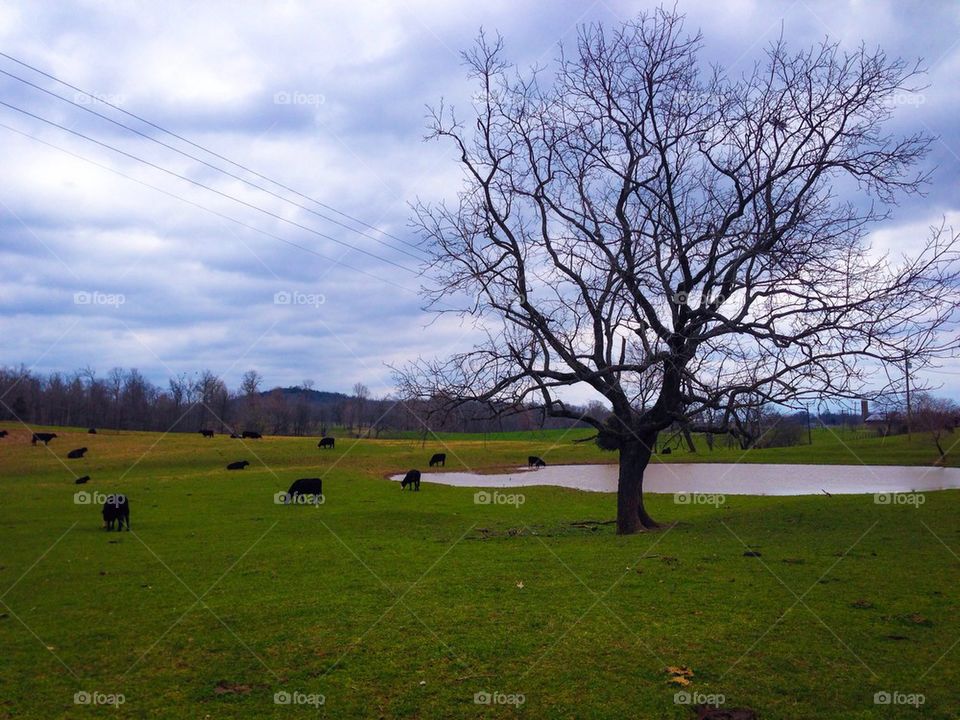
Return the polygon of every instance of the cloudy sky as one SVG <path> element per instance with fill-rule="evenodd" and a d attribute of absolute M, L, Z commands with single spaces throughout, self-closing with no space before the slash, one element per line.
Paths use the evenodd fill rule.
<path fill-rule="evenodd" d="M 559 42 L 573 40 L 578 22 L 618 23 L 655 3 L 605 0 L 445 2 L 433 1 L 224 3 L 170 2 L 24 2 L 0 2 L 0 213 L 0 366 L 25 364 L 43 372 L 93 366 L 102 376 L 113 366 L 136 367 L 161 385 L 171 374 L 211 368 L 235 388 L 243 371 L 256 367 L 271 387 L 313 379 L 319 389 L 346 391 L 357 381 L 381 395 L 392 386 L 387 364 L 467 347 L 472 332 L 451 317 L 437 321 L 420 310 L 417 239 L 408 227 L 411 200 L 439 200 L 454 193 L 460 178 L 449 147 L 424 142 L 426 105 L 445 100 L 466 107 L 472 93 L 458 55 L 482 27 L 503 33 L 509 56 L 523 66 L 555 59 Z M 926 198 L 905 202 L 875 237 L 886 248 L 907 244 L 945 216 L 960 229 L 960 2 L 855 1 L 679 0 L 678 8 L 705 37 L 704 62 L 718 62 L 734 73 L 745 70 L 781 30 L 796 48 L 829 36 L 851 47 L 863 42 L 927 64 L 929 88 L 897 110 L 896 128 L 924 130 L 939 137 L 929 159 L 934 181 Z M 197 144 L 192 146 L 25 66 L 19 60 Z M 960 396 L 960 377 L 949 367 L 938 377 L 950 395 Z M 95 110 L 181 151 L 167 148 L 83 110 Z M 226 169 L 271 191 L 261 191 L 202 163 Z"/>

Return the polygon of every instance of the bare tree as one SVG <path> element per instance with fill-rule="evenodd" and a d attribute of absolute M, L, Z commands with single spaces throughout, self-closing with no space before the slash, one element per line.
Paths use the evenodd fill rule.
<path fill-rule="evenodd" d="M 481 90 L 466 123 L 442 105 L 432 112 L 431 136 L 453 142 L 465 179 L 456 204 L 417 204 L 415 223 L 433 251 L 428 307 L 463 298 L 459 311 L 473 315 L 487 338 L 468 352 L 405 367 L 398 378 L 406 397 L 496 401 L 514 405 L 536 397 L 551 415 L 581 419 L 596 427 L 600 446 L 619 451 L 618 533 L 657 526 L 644 508 L 641 482 L 659 433 L 675 422 L 695 432 L 736 432 L 744 406 L 771 403 L 797 407 L 809 399 L 864 396 L 879 366 L 904 359 L 904 346 L 919 365 L 957 346 L 952 333 L 958 238 L 941 226 L 908 257 L 895 260 L 875 252 L 864 239 L 870 225 L 886 218 L 898 195 L 921 191 L 927 177 L 915 169 L 931 142 L 924 134 L 896 137 L 884 130 L 897 94 L 915 90 L 920 67 L 863 48 L 849 53 L 826 41 L 796 54 L 777 41 L 748 75 L 732 80 L 719 69 L 700 72 L 700 35 L 686 36 L 681 16 L 660 9 L 610 31 L 598 25 L 581 28 L 575 53 L 562 53 L 553 76 L 543 83 L 540 71 L 520 72 L 505 60 L 501 41 L 481 37 L 464 58 Z M 609 403 L 612 413 L 606 421 L 572 411 L 557 390 L 584 383 Z"/>
<path fill-rule="evenodd" d="M 929 433 L 937 448 L 939 455 L 934 464 L 945 464 L 947 452 L 942 445 L 945 436 L 953 433 L 960 423 L 960 406 L 948 399 L 934 397 L 927 393 L 922 393 L 916 397 L 913 421 L 918 431 Z"/>
<path fill-rule="evenodd" d="M 357 436 L 361 435 L 366 417 L 366 407 L 369 396 L 369 389 L 363 384 L 358 382 L 353 387 L 353 391 L 355 411 L 355 417 L 357 425 Z"/>

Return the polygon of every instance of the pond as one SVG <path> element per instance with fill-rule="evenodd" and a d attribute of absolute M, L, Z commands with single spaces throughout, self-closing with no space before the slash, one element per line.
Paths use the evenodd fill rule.
<path fill-rule="evenodd" d="M 680 492 L 761 495 L 783 495 L 889 493 L 960 488 L 960 468 L 847 465 L 712 464 L 653 463 L 645 470 L 644 491 L 654 493 L 676 493 Z M 496 474 L 480 474 L 468 472 L 424 472 L 423 481 L 463 487 L 492 487 L 503 488 L 540 485 L 558 486 L 597 492 L 616 492 L 618 467 L 612 464 L 551 465 L 540 469 L 517 468 Z M 399 481 L 403 473 L 390 478 Z"/>

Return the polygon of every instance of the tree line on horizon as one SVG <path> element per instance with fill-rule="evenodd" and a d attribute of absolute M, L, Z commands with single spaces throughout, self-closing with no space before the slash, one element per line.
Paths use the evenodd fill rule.
<path fill-rule="evenodd" d="M 478 403 L 461 406 L 453 413 L 440 415 L 433 411 L 436 403 L 409 399 L 401 400 L 390 395 L 374 398 L 366 386 L 357 382 L 348 393 L 315 390 L 310 379 L 296 386 L 266 388 L 263 376 L 255 370 L 245 372 L 238 388 L 232 389 L 212 370 L 170 377 L 164 387 L 151 382 L 137 369 L 114 368 L 102 377 L 89 367 L 69 373 L 60 372 L 38 373 L 22 366 L 0 368 L 0 420 L 39 425 L 91 427 L 122 430 L 192 432 L 208 429 L 223 433 L 250 429 L 268 434 L 301 436 L 325 434 L 335 429 L 356 436 L 378 437 L 386 432 L 498 432 L 520 430 L 564 428 L 577 425 L 574 421 L 546 417 L 535 407 L 512 409 L 508 414 L 496 413 Z"/>

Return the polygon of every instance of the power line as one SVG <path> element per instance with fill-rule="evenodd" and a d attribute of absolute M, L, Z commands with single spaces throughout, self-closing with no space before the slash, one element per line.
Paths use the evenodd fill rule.
<path fill-rule="evenodd" d="M 306 252 L 355 272 L 359 273 L 415 295 L 416 291 L 394 282 L 380 277 L 364 270 L 354 267 L 336 259 L 237 219 L 201 204 L 188 199 L 131 176 L 113 168 L 49 142 L 26 132 L 0 122 L 0 127 L 99 168 L 105 170 L 144 187 L 148 188 L 208 213 Z"/>
<path fill-rule="evenodd" d="M 147 119 L 110 102 L 19 59 L 1 51 L 0 56 L 12 61 L 60 84 L 93 99 L 164 133 L 180 140 L 215 157 L 298 196 L 367 228 L 381 233 L 386 236 L 412 247 L 418 247 L 417 245 L 404 240 L 388 232 L 379 229 L 355 217 L 300 192 L 286 185 L 186 138 Z"/>
<path fill-rule="evenodd" d="M 81 138 L 177 178 L 185 181 L 281 221 L 361 253 L 410 273 L 417 275 L 417 271 L 309 227 L 222 191 L 163 167 L 157 164 L 60 124 L 24 109 L 0 100 L 0 105 Z"/>
<path fill-rule="evenodd" d="M 363 231 L 359 230 L 295 201 L 289 199 L 265 187 L 180 149 L 172 145 L 162 141 L 108 116 L 5 70 L 0 69 L 0 73 L 37 90 L 60 100 L 148 140 L 212 169 L 222 173 L 274 197 L 378 243 L 388 248 L 402 253 L 420 262 L 424 258 L 392 245 Z"/>

